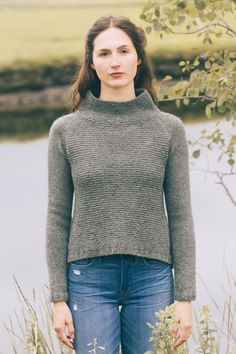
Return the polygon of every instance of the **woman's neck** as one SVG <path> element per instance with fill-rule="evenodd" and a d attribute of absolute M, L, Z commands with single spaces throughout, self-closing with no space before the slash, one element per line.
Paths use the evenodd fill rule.
<path fill-rule="evenodd" d="M 100 94 L 99 99 L 104 101 L 123 102 L 135 99 L 136 95 L 134 86 L 130 87 L 132 88 L 127 87 L 115 88 L 105 88 L 101 86 Z"/>

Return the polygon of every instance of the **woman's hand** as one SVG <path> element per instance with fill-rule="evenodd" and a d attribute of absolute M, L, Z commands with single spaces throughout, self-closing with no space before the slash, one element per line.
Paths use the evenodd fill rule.
<path fill-rule="evenodd" d="M 188 338 L 192 328 L 192 308 L 191 301 L 178 301 L 176 305 L 175 314 L 175 318 L 176 322 L 172 327 L 172 333 L 173 337 L 177 337 L 174 345 L 176 347 L 180 345 L 185 342 Z"/>
<path fill-rule="evenodd" d="M 56 332 L 60 340 L 71 349 L 75 349 L 73 343 L 69 340 L 73 340 L 75 331 L 74 332 L 73 320 L 70 309 L 65 301 L 54 302 L 54 329 Z M 66 335 L 66 326 L 68 326 L 68 329 L 69 335 Z"/>

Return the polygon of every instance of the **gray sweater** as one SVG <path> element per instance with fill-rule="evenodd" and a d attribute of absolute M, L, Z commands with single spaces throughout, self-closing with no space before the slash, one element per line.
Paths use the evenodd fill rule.
<path fill-rule="evenodd" d="M 51 126 L 49 134 L 48 157 L 48 201 L 46 235 L 46 256 L 49 278 L 50 302 L 68 301 L 67 282 L 67 271 L 68 263 L 82 258 L 114 254 L 129 254 L 158 259 L 173 265 L 175 286 L 174 291 L 175 300 L 182 301 L 196 300 L 195 249 L 195 239 L 191 205 L 188 146 L 183 122 L 175 115 L 161 111 L 154 103 L 147 89 L 136 89 L 136 98 L 125 102 L 120 102 L 100 100 L 89 91 L 78 110 L 64 115 L 56 119 Z"/>

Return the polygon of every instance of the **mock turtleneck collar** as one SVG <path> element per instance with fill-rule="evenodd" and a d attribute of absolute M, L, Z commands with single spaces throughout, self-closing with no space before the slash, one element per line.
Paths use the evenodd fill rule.
<path fill-rule="evenodd" d="M 142 121 L 146 120 L 150 118 L 150 113 L 156 112 L 157 114 L 158 109 L 153 101 L 151 96 L 148 91 L 144 88 L 136 88 L 135 91 L 136 97 L 128 101 L 110 101 L 102 100 L 94 96 L 94 95 L 91 91 L 88 91 L 81 105 L 79 110 L 85 118 L 94 121 L 98 123 L 128 123 Z"/>

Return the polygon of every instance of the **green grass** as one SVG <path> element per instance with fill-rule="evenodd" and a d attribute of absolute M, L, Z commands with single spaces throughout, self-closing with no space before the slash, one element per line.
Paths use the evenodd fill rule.
<path fill-rule="evenodd" d="M 60 6 L 55 6 L 56 1 L 51 1 L 46 5 L 19 6 L 25 3 L 20 1 L 17 6 L 1 6 L 0 19 L 0 40 L 1 52 L 0 65 L 4 66 L 17 60 L 25 60 L 30 59 L 34 61 L 45 61 L 58 57 L 62 58 L 69 55 L 75 55 L 80 58 L 84 50 L 84 42 L 86 33 L 90 27 L 98 17 L 109 14 L 120 15 L 124 15 L 128 17 L 137 24 L 144 28 L 148 25 L 139 18 L 143 5 L 145 1 L 123 0 L 118 3 L 117 0 L 109 1 L 92 1 L 82 2 L 70 0 L 69 5 L 64 1 L 59 1 Z M 147 52 L 157 55 L 175 55 L 182 52 L 186 53 L 193 52 L 194 47 L 197 53 L 201 47 L 201 38 L 191 35 L 187 36 L 173 35 L 168 35 L 161 40 L 154 32 L 148 35 L 148 41 Z M 213 42 L 216 47 L 235 47 L 235 39 L 224 35 L 223 37 Z M 234 28 L 234 14 L 226 16 L 229 22 Z M 185 30 L 181 27 L 177 30 Z"/>

